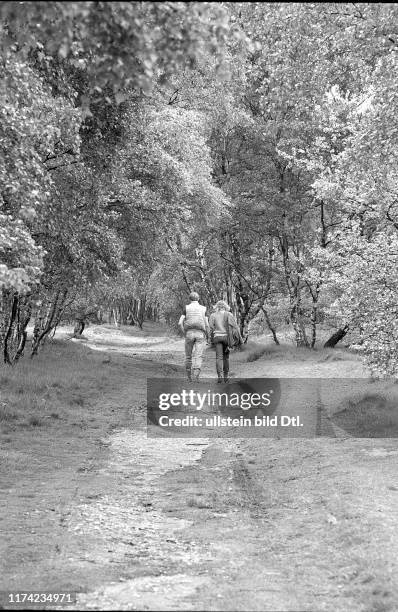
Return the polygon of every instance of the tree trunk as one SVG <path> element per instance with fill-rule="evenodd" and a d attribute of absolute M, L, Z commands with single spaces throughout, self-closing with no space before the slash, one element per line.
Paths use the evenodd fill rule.
<path fill-rule="evenodd" d="M 300 321 L 294 320 L 296 321 L 292 321 L 293 328 L 295 333 L 295 338 L 296 346 L 299 347 L 303 347 L 308 348 L 309 346 L 308 340 L 306 336 L 306 333 L 304 327 Z"/>
<path fill-rule="evenodd" d="M 27 336 L 26 329 L 31 316 L 31 304 L 29 296 L 25 296 L 15 293 L 3 292 L 2 297 L 2 316 L 9 316 L 2 323 L 2 334 L 3 356 L 4 362 L 9 365 L 12 365 L 22 357 L 26 342 Z"/>
<path fill-rule="evenodd" d="M 18 294 L 16 293 L 13 295 L 11 309 L 7 327 L 4 339 L 3 354 L 3 359 L 6 364 L 11 365 L 13 361 L 11 355 L 10 344 L 11 344 L 17 322 L 18 304 Z"/>
<path fill-rule="evenodd" d="M 27 333 L 26 328 L 21 332 L 19 344 L 14 358 L 14 362 L 17 362 L 23 355 L 27 339 Z"/>
<path fill-rule="evenodd" d="M 312 299 L 311 320 L 311 346 L 312 350 L 315 347 L 317 331 L 318 315 L 318 307 L 320 290 L 323 282 L 319 279 L 313 287 L 310 282 L 306 281 L 307 286 Z"/>
<path fill-rule="evenodd" d="M 315 348 L 316 339 L 317 317 L 318 307 L 318 303 L 317 301 L 313 301 L 313 303 L 311 313 L 311 348 Z"/>
<path fill-rule="evenodd" d="M 139 328 L 142 330 L 143 328 L 143 323 L 145 319 L 146 301 L 146 296 L 143 297 L 143 298 L 139 300 L 138 321 Z"/>
<path fill-rule="evenodd" d="M 277 337 L 275 328 L 273 326 L 271 322 L 267 311 L 263 305 L 261 309 L 263 313 L 268 327 L 273 337 L 274 342 L 276 345 L 280 345 L 280 343 Z"/>
<path fill-rule="evenodd" d="M 19 297 L 18 311 L 17 340 L 17 349 L 14 356 L 14 362 L 17 362 L 23 355 L 27 339 L 27 333 L 26 329 L 29 322 L 31 318 L 32 309 L 32 305 L 30 300 L 30 296 Z"/>
<path fill-rule="evenodd" d="M 309 343 L 306 334 L 305 326 L 302 319 L 302 315 L 301 310 L 297 302 L 293 306 L 290 313 L 290 320 L 292 324 L 295 334 L 295 341 L 297 347 L 304 347 L 309 348 Z"/>
<path fill-rule="evenodd" d="M 349 325 L 347 324 L 342 328 L 341 328 L 330 337 L 324 344 L 324 348 L 334 348 L 339 341 L 343 338 L 345 337 L 349 330 Z"/>
<path fill-rule="evenodd" d="M 302 317 L 301 298 L 302 280 L 301 276 L 302 266 L 298 267 L 295 263 L 291 264 L 291 259 L 289 255 L 289 250 L 290 246 L 286 234 L 279 236 L 280 249 L 283 261 L 286 285 L 289 293 L 290 303 L 290 311 L 289 315 L 295 334 L 296 347 L 309 347 L 309 343 L 306 335 L 305 326 Z M 292 245 L 293 253 L 296 261 L 298 255 L 298 251 L 294 249 L 294 245 Z"/>
<path fill-rule="evenodd" d="M 31 357 L 32 358 L 36 355 L 40 346 L 45 340 L 51 331 L 55 329 L 60 322 L 64 309 L 68 292 L 68 289 L 60 289 L 51 297 L 44 308 L 42 307 L 39 312 L 35 322 L 32 342 Z"/>
<path fill-rule="evenodd" d="M 243 339 L 246 344 L 248 337 L 248 323 L 249 325 L 248 317 L 250 308 L 247 307 L 247 303 L 243 300 L 241 296 L 238 296 L 237 302 L 238 310 L 238 320 L 240 332 Z"/>
<path fill-rule="evenodd" d="M 85 321 L 82 319 L 78 319 L 75 324 L 74 331 L 74 336 L 81 336 L 83 333 L 85 326 Z"/>
<path fill-rule="evenodd" d="M 112 309 L 112 314 L 114 322 L 115 327 L 117 327 L 119 326 L 118 322 L 117 313 L 117 309 L 115 308 Z"/>

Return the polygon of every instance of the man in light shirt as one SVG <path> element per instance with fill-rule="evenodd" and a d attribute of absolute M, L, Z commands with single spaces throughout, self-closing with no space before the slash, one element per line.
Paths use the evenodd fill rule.
<path fill-rule="evenodd" d="M 202 357 L 209 331 L 209 323 L 206 314 L 206 307 L 199 303 L 199 295 L 195 292 L 191 292 L 189 296 L 190 302 L 184 309 L 184 311 L 179 320 L 179 326 L 185 337 L 186 370 L 189 381 L 198 380 L 200 375 L 202 363 Z"/>

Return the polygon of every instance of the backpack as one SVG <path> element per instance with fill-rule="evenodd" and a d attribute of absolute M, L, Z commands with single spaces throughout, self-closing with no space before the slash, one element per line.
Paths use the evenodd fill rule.
<path fill-rule="evenodd" d="M 228 312 L 225 312 L 224 317 L 224 324 L 226 329 L 227 335 L 227 339 L 228 347 L 231 348 L 239 347 L 243 342 L 239 329 L 237 325 L 231 325 L 230 320 L 229 322 Z"/>

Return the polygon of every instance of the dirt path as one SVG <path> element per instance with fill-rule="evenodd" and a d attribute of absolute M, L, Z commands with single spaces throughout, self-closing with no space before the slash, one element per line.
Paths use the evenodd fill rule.
<path fill-rule="evenodd" d="M 142 432 L 126 430 L 112 436 L 109 469 L 128 474 L 130 522 L 138 525 L 129 555 L 136 568 L 135 576 L 118 584 L 110 584 L 84 596 L 81 602 L 90 608 L 106 604 L 109 609 L 316 610 L 394 610 L 397 604 L 398 585 L 396 575 L 398 553 L 396 500 L 397 471 L 394 462 L 398 451 L 395 441 L 339 439 L 271 440 L 148 440 Z M 267 375 L 302 376 L 326 375 L 323 364 L 267 364 Z M 155 350 L 146 346 L 141 357 L 157 360 L 168 358 L 181 365 L 183 361 L 183 345 L 176 341 L 171 348 L 164 340 Z M 264 363 L 242 364 L 235 361 L 232 368 L 237 376 L 264 376 Z M 214 354 L 207 352 L 203 376 L 214 375 Z M 359 363 L 350 364 L 349 375 L 364 375 Z M 125 505 L 121 499 L 109 502 L 120 513 Z M 310 405 L 317 400 L 315 395 L 300 399 Z M 331 363 L 327 375 L 334 376 L 333 367 L 342 365 Z M 322 394 L 326 402 L 330 396 L 327 385 Z"/>
<path fill-rule="evenodd" d="M 47 571 L 54 585 L 79 591 L 77 609 L 154 610 L 244 610 L 392 612 L 398 608 L 398 511 L 397 440 L 354 439 L 334 430 L 335 438 L 299 439 L 147 439 L 145 431 L 145 375 L 178 375 L 183 359 L 182 341 L 168 343 L 167 339 L 147 343 L 115 338 L 110 354 L 125 355 L 126 380 L 121 376 L 118 391 L 100 407 L 104 420 L 117 408 L 117 418 L 98 430 L 102 437 L 91 442 L 84 465 L 77 441 L 73 480 L 64 482 L 71 492 L 69 503 L 57 515 L 58 538 L 46 562 L 34 556 L 30 560 L 15 553 L 11 571 L 7 565 L 8 585 L 33 585 Z M 236 358 L 232 366 L 237 375 L 270 375 L 289 376 L 304 375 L 311 364 L 282 363 L 279 371 L 270 362 L 243 364 Z M 48 490 L 35 528 L 50 533 Z M 336 364 L 316 365 L 318 375 L 330 376 Z M 90 345 L 100 351 L 107 348 L 106 338 L 101 343 L 91 336 Z M 204 375 L 214 372 L 214 356 L 209 353 Z M 32 526 L 32 519 L 19 517 L 21 530 Z M 327 387 L 323 392 L 324 406 L 331 399 Z M 38 484 L 25 482 L 27 495 Z M 308 405 L 321 397 L 315 393 L 306 400 Z M 357 362 L 349 371 L 361 371 Z M 37 533 L 32 536 L 32 545 L 37 541 Z M 46 479 L 39 469 L 38 478 Z"/>

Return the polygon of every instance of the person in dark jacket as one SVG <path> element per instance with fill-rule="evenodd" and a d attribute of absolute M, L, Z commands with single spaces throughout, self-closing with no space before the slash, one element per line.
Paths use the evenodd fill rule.
<path fill-rule="evenodd" d="M 228 325 L 235 330 L 237 336 L 240 338 L 239 328 L 235 318 L 230 312 L 230 308 L 227 303 L 221 300 L 216 305 L 216 311 L 210 315 L 209 323 L 211 340 L 215 346 L 216 352 L 216 368 L 219 383 L 228 382 L 229 378 L 229 357 L 228 334 L 227 327 Z"/>

